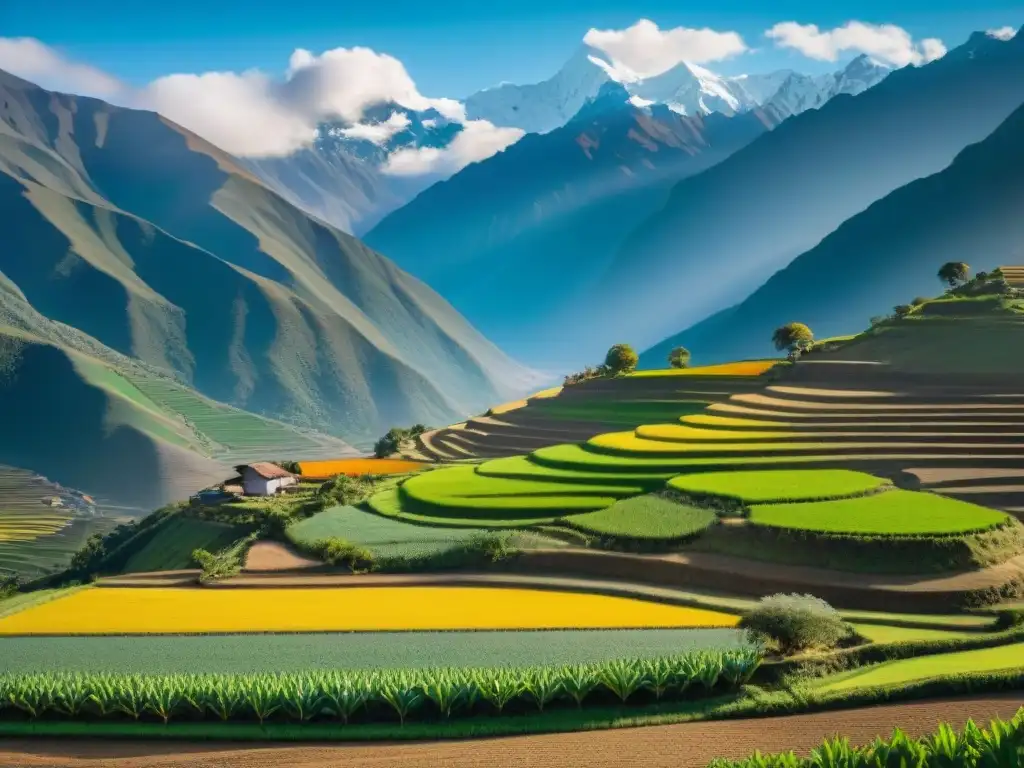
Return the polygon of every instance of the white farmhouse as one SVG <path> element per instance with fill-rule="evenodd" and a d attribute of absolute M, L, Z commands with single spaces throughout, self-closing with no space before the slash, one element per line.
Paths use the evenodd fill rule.
<path fill-rule="evenodd" d="M 242 477 L 243 490 L 246 495 L 263 496 L 274 495 L 287 486 L 294 485 L 298 479 L 292 474 L 278 465 L 267 462 L 258 462 L 240 467 L 238 469 Z"/>

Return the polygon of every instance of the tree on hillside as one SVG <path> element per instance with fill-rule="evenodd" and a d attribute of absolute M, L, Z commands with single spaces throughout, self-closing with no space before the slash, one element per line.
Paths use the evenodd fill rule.
<path fill-rule="evenodd" d="M 636 369 L 639 360 L 638 355 L 630 345 L 626 344 L 616 344 L 610 348 L 606 356 L 605 365 L 613 375 L 631 372 Z"/>
<path fill-rule="evenodd" d="M 668 357 L 669 364 L 672 368 L 681 369 L 688 367 L 691 359 L 691 353 L 684 347 L 680 346 L 671 350 Z"/>
<path fill-rule="evenodd" d="M 907 317 L 912 311 L 914 307 L 910 305 L 906 304 L 902 304 L 894 306 L 894 313 L 896 317 L 901 319 Z"/>
<path fill-rule="evenodd" d="M 967 281 L 970 271 L 969 265 L 963 262 L 947 262 L 940 267 L 938 274 L 938 278 L 953 288 Z"/>
<path fill-rule="evenodd" d="M 773 343 L 778 350 L 791 352 L 808 347 L 813 343 L 813 334 L 811 330 L 806 324 L 793 322 L 780 327 L 775 330 L 772 337 Z"/>

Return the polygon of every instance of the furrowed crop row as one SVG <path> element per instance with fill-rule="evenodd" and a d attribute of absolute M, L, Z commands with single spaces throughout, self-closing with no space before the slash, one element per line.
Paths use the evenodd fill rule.
<path fill-rule="evenodd" d="M 0 717 L 6 719 L 139 720 L 174 721 L 307 721 L 362 722 L 427 719 L 534 711 L 553 705 L 581 706 L 596 700 L 624 703 L 696 696 L 736 689 L 748 682 L 762 661 L 759 652 L 745 649 L 732 651 L 703 651 L 680 656 L 649 659 L 631 659 L 556 667 L 459 669 L 327 671 L 267 674 L 122 675 L 49 672 L 0 676 Z"/>
<path fill-rule="evenodd" d="M 956 768 L 997 768 L 1019 766 L 1024 762 L 1024 707 L 1010 721 L 993 720 L 987 728 L 981 728 L 970 720 L 960 733 L 946 723 L 941 724 L 934 734 L 919 739 L 911 738 L 897 727 L 889 739 L 876 738 L 873 743 L 860 747 L 853 746 L 847 737 L 836 737 L 826 741 L 812 751 L 809 757 L 799 757 L 793 752 L 771 755 L 756 753 L 751 757 L 737 761 L 719 759 L 712 762 L 708 768 L 887 768 L 891 766 L 906 766 Z"/>

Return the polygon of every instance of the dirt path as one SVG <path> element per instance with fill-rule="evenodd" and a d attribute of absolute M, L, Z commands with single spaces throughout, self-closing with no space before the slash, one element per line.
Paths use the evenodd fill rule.
<path fill-rule="evenodd" d="M 308 768 L 343 765 L 347 768 L 380 768 L 399 765 L 406 768 L 509 766 L 535 765 L 539 768 L 586 765 L 590 768 L 619 768 L 624 765 L 652 768 L 698 768 L 716 757 L 742 758 L 755 750 L 774 752 L 793 749 L 804 754 L 830 736 L 840 732 L 857 744 L 868 743 L 877 736 L 888 736 L 895 725 L 917 737 L 933 730 L 938 722 L 951 722 L 960 728 L 969 717 L 982 724 L 995 717 L 1012 718 L 1024 699 L 1019 693 L 904 704 L 759 720 L 738 720 L 626 729 L 461 741 L 339 745 L 319 744 L 254 747 L 227 743 L 120 742 L 95 740 L 51 741 L 0 740 L 0 765 L 51 768 L 158 768 Z"/>

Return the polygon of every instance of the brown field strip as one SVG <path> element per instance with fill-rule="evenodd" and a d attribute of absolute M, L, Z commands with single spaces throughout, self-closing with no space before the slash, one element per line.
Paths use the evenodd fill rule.
<path fill-rule="evenodd" d="M 1017 478 L 1024 477 L 1024 468 L 954 468 L 910 468 L 905 470 L 919 479 L 921 483 L 929 485 L 938 483 L 953 482 L 959 482 L 978 479 L 1011 478 Z"/>
<path fill-rule="evenodd" d="M 793 750 L 805 755 L 825 739 L 841 733 L 857 746 L 888 735 L 898 726 L 914 738 L 928 734 L 942 721 L 961 728 L 969 718 L 984 725 L 994 718 L 1010 719 L 1021 705 L 1021 694 L 1013 693 L 897 704 L 761 719 L 731 720 L 541 735 L 428 742 L 348 744 L 311 743 L 254 745 L 225 742 L 124 741 L 92 739 L 62 740 L 0 739 L 0 765 L 39 768 L 320 768 L 339 764 L 351 768 L 383 768 L 391 765 L 406 768 L 475 768 L 530 765 L 539 768 L 560 768 L 584 764 L 591 768 L 617 768 L 627 765 L 649 768 L 699 768 L 717 757 L 740 759 L 757 750 L 767 753 Z"/>
<path fill-rule="evenodd" d="M 918 411 L 925 410 L 940 411 L 958 409 L 966 411 L 1002 411 L 1024 415 L 1024 404 L 955 402 L 937 403 L 888 403 L 884 404 L 849 402 L 839 403 L 779 398 L 757 393 L 746 393 L 732 396 L 731 401 L 780 408 L 839 411 L 845 410 L 898 413 L 902 411 Z"/>
<path fill-rule="evenodd" d="M 244 568 L 244 572 L 264 572 L 287 571 L 317 567 L 321 567 L 323 563 L 303 556 L 293 548 L 283 543 L 269 540 L 257 542 L 251 546 L 247 554 Z"/>

